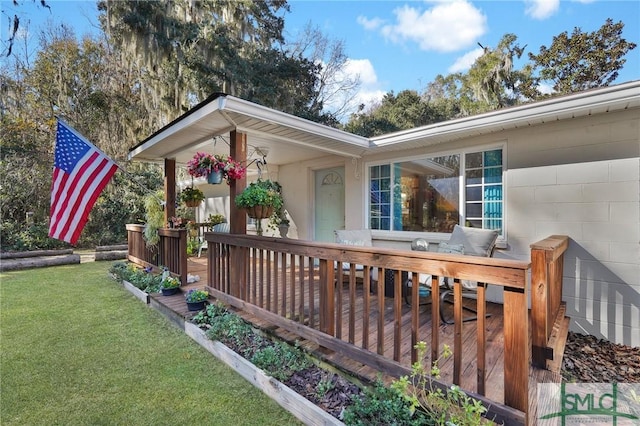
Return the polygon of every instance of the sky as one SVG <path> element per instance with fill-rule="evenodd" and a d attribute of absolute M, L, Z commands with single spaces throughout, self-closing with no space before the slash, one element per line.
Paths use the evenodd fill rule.
<path fill-rule="evenodd" d="M 347 73 L 361 77 L 360 91 L 353 99 L 355 105 L 378 99 L 391 90 L 396 94 L 405 89 L 421 91 L 437 76 L 467 70 L 482 50 L 480 45 L 494 48 L 505 33 L 516 34 L 518 45 L 526 47 L 522 60 L 516 63 L 517 68 L 527 61 L 527 52 L 538 53 L 541 46 L 550 46 L 554 36 L 566 31 L 570 35 L 576 26 L 584 32 L 597 31 L 609 17 L 615 22 L 622 21 L 624 25 L 622 37 L 639 45 L 625 56 L 627 60 L 615 84 L 640 79 L 640 1 L 636 0 L 507 0 L 481 1 L 457 0 L 416 1 L 395 0 L 289 0 L 290 12 L 285 14 L 285 40 L 294 40 L 308 23 L 318 28 L 331 39 L 343 41 L 348 58 Z M 94 1 L 47 0 L 52 12 L 39 6 L 40 1 L 22 0 L 18 9 L 23 23 L 30 20 L 30 31 L 48 19 L 68 24 L 80 35 L 97 27 L 97 10 Z M 11 0 L 0 0 L 2 11 L 2 41 L 7 39 L 9 18 L 15 10 Z"/>

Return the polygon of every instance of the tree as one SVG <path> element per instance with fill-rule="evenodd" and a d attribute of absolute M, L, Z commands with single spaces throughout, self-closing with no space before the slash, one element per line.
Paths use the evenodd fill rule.
<path fill-rule="evenodd" d="M 538 54 L 529 53 L 529 59 L 533 62 L 533 70 L 539 70 L 539 81 L 550 81 L 556 94 L 566 94 L 609 85 L 618 77 L 618 72 L 623 66 L 626 61 L 623 57 L 631 50 L 635 48 L 637 44 L 627 41 L 621 37 L 624 24 L 620 22 L 614 24 L 611 19 L 607 19 L 605 23 L 599 30 L 589 33 L 582 32 L 580 28 L 575 27 L 570 37 L 566 31 L 554 37 L 550 47 L 542 46 Z"/>
<path fill-rule="evenodd" d="M 361 85 L 359 76 L 352 76 L 347 73 L 348 58 L 345 52 L 345 46 L 343 41 L 330 39 L 317 27 L 313 27 L 309 22 L 295 41 L 286 45 L 291 55 L 306 58 L 318 67 L 316 89 L 311 99 L 310 106 L 318 110 L 329 109 L 336 120 L 342 119 L 348 111 L 353 109 L 353 99 Z"/>
<path fill-rule="evenodd" d="M 467 73 L 460 75 L 461 84 L 460 105 L 464 115 L 469 115 L 493 110 L 517 104 L 519 95 L 518 84 L 525 78 L 520 71 L 514 70 L 514 58 L 519 59 L 523 53 L 526 46 L 521 48 L 516 42 L 518 38 L 513 34 L 505 34 L 501 39 L 495 49 L 482 46 L 484 52 L 474 63 Z"/>
<path fill-rule="evenodd" d="M 282 46 L 283 18 L 277 14 L 289 10 L 285 0 L 272 0 L 257 2 L 248 0 L 236 1 L 209 0 L 197 2 L 178 0 L 163 2 L 126 2 L 107 0 L 99 2 L 99 8 L 103 13 L 100 17 L 104 30 L 125 55 L 126 67 L 140 70 L 140 88 L 144 92 L 143 101 L 149 110 L 160 111 L 164 123 L 176 117 L 212 93 L 220 91 L 287 112 L 308 117 L 319 117 L 321 108 L 312 103 L 316 90 L 317 65 L 298 55 L 289 54 Z"/>
<path fill-rule="evenodd" d="M 440 116 L 426 101 L 425 103 L 417 92 L 412 90 L 403 90 L 396 97 L 392 91 L 385 95 L 379 105 L 373 107 L 369 113 L 361 112 L 352 115 L 349 121 L 345 126 L 345 130 L 362 136 L 369 137 L 422 126 L 435 122 L 435 118 Z"/>

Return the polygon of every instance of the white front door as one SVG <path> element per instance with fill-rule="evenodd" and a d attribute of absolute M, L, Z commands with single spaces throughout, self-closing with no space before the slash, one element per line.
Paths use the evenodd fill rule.
<path fill-rule="evenodd" d="M 314 240 L 321 242 L 335 242 L 334 230 L 339 229 L 344 229 L 345 220 L 344 205 L 345 207 L 344 194 L 344 167 L 339 167 L 315 171 L 315 236 Z"/>

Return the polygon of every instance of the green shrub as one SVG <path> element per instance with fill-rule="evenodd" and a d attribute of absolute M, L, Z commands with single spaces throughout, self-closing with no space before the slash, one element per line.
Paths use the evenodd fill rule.
<path fill-rule="evenodd" d="M 343 420 L 345 424 L 362 426 L 369 425 L 429 425 L 435 423 L 430 423 L 424 413 L 414 410 L 411 403 L 402 392 L 393 387 L 386 387 L 381 380 L 377 380 L 373 387 L 365 388 L 362 396 L 355 399 L 354 403 L 346 409 Z"/>
<path fill-rule="evenodd" d="M 25 251 L 68 248 L 68 244 L 62 241 L 54 239 L 48 237 L 48 225 L 45 223 L 35 223 L 31 225 L 21 225 L 14 222 L 4 221 L 0 227 L 0 238 L 2 250 L 11 251 Z"/>
<path fill-rule="evenodd" d="M 252 363 L 263 370 L 269 375 L 283 382 L 293 375 L 294 372 L 300 371 L 311 366 L 312 364 L 303 351 L 298 347 L 293 347 L 286 343 L 282 342 L 275 342 L 274 344 L 258 350 L 250 359 Z"/>
<path fill-rule="evenodd" d="M 127 281 L 139 289 L 148 293 L 157 293 L 161 291 L 162 275 L 153 273 L 151 268 L 142 268 L 132 263 L 123 261 L 118 261 L 113 263 L 109 270 L 113 278 L 117 281 Z"/>

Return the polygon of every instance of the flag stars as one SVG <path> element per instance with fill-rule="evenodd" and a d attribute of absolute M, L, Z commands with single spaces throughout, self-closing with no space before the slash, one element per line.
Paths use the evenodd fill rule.
<path fill-rule="evenodd" d="M 59 123 L 58 124 L 57 141 L 54 162 L 55 166 L 63 170 L 67 173 L 70 173 L 78 162 L 90 148 L 88 145 L 77 136 Z"/>

